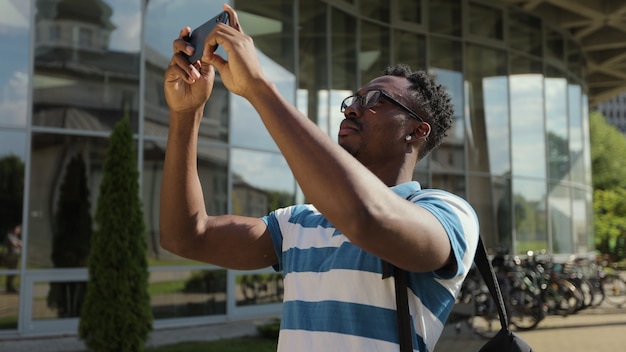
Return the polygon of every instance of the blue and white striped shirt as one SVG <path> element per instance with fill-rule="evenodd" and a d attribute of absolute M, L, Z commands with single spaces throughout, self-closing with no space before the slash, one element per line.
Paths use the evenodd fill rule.
<path fill-rule="evenodd" d="M 383 270 L 381 260 L 355 246 L 311 205 L 296 205 L 278 210 L 263 218 L 269 228 L 279 260 L 278 270 L 282 271 L 284 276 L 284 302 L 278 351 L 399 351 L 394 281 L 381 279 Z M 437 217 L 447 232 L 457 264 L 457 272 L 408 273 L 409 305 L 414 330 L 413 349 L 423 352 L 432 351 L 441 334 L 445 322 L 454 304 L 456 295 L 472 264 L 479 233 L 478 222 L 475 212 L 467 202 L 451 193 L 439 190 L 420 190 L 420 184 L 414 181 L 390 188 L 404 198 L 412 194 L 410 201 L 425 208 Z"/>

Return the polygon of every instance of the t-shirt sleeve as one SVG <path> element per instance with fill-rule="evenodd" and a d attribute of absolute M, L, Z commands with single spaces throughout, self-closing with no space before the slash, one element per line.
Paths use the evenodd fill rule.
<path fill-rule="evenodd" d="M 273 268 L 278 272 L 282 271 L 282 261 L 283 263 L 282 254 L 283 236 L 280 225 L 280 217 L 287 211 L 284 209 L 280 209 L 273 211 L 268 215 L 261 218 L 266 224 L 268 228 L 278 260 L 278 264 L 274 265 Z"/>
<path fill-rule="evenodd" d="M 472 264 L 478 240 L 479 232 L 479 226 L 477 216 L 472 207 L 463 199 L 455 195 L 448 192 L 436 190 L 426 190 L 410 200 L 429 211 L 440 221 L 448 236 L 456 263 L 457 271 L 453 272 L 443 269 L 436 271 L 435 275 L 442 279 L 448 279 L 462 275 L 468 272 Z"/>

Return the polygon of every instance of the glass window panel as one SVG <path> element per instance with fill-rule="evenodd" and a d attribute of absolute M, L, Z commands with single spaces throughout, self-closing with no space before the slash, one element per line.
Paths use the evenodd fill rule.
<path fill-rule="evenodd" d="M 2 142 L 0 145 L 0 247 L 6 245 L 4 237 L 10 227 L 23 223 L 24 185 L 26 137 L 25 133 L 14 131 L 4 131 L 0 130 L 0 139 Z"/>
<path fill-rule="evenodd" d="M 161 248 L 160 244 L 159 219 L 159 207 L 160 191 L 165 153 L 165 140 L 157 140 L 153 141 L 146 141 L 144 145 L 144 156 L 142 178 L 142 200 L 148 239 L 148 253 L 153 265 L 187 265 L 195 262 L 175 255 Z M 197 164 L 199 177 L 203 187 L 203 193 L 207 214 L 218 215 L 226 214 L 228 210 L 228 178 L 227 174 L 228 152 L 226 148 L 200 143 L 198 149 L 198 160 Z"/>
<path fill-rule="evenodd" d="M 571 164 L 571 181 L 580 184 L 585 184 L 585 169 L 583 133 L 582 98 L 581 88 L 579 85 L 569 84 L 568 89 L 569 115 L 569 148 Z"/>
<path fill-rule="evenodd" d="M 546 153 L 543 103 L 544 99 L 543 76 L 538 74 L 521 74 L 510 76 L 511 121 L 512 159 L 512 170 L 514 175 L 546 178 Z"/>
<path fill-rule="evenodd" d="M 30 35 L 31 1 L 2 1 L 0 5 L 0 44 L 3 48 L 0 57 L 0 126 L 25 126 L 28 114 L 28 88 L 29 84 L 28 69 L 30 46 Z"/>
<path fill-rule="evenodd" d="M 437 189 L 442 189 L 448 191 L 457 195 L 463 198 L 467 197 L 466 196 L 467 189 L 466 187 L 465 176 L 461 175 L 445 174 L 436 174 L 432 173 L 432 188 Z M 424 188 L 424 185 L 421 186 Z"/>
<path fill-rule="evenodd" d="M 396 63 L 401 63 L 409 65 L 414 70 L 426 68 L 426 41 L 425 36 L 411 32 L 396 30 L 394 33 L 394 59 Z"/>
<path fill-rule="evenodd" d="M 87 281 L 56 281 L 54 282 L 35 282 L 33 285 L 32 320 L 44 320 L 74 318 L 80 317 L 81 308 L 85 298 Z"/>
<path fill-rule="evenodd" d="M 429 28 L 432 33 L 444 34 L 456 36 L 460 36 L 462 29 L 461 2 L 456 0 L 440 0 L 438 1 L 430 1 L 429 13 L 428 17 L 429 21 Z"/>
<path fill-rule="evenodd" d="M 291 73 L 295 73 L 294 69 L 295 65 L 294 50 L 294 2 L 290 0 L 277 0 L 261 3 L 257 0 L 236 0 L 236 7 L 239 20 L 245 33 L 253 38 L 257 49 L 281 67 Z"/>
<path fill-rule="evenodd" d="M 402 21 L 418 24 L 422 23 L 422 0 L 399 0 L 397 6 L 399 19 Z"/>
<path fill-rule="evenodd" d="M 462 72 L 462 61 L 459 56 L 450 53 L 461 53 L 460 42 L 442 39 L 432 38 L 431 43 L 430 66 L 437 79 L 438 83 L 442 84 L 451 96 L 454 109 L 452 128 L 448 131 L 448 135 L 442 144 L 431 153 L 433 171 L 456 170 L 464 170 L 465 166 L 465 148 L 464 144 L 465 128 L 465 122 L 463 118 L 464 111 L 463 107 L 464 93 L 464 78 Z"/>
<path fill-rule="evenodd" d="M 501 175 L 510 174 L 511 167 L 510 156 L 510 135 L 509 112 L 508 79 L 506 72 L 506 52 L 481 46 L 469 44 L 466 50 L 467 57 L 466 64 L 467 81 L 465 82 L 467 99 L 466 103 L 470 127 L 468 137 L 468 169 L 474 171 L 489 172 L 494 175 Z"/>
<path fill-rule="evenodd" d="M 564 61 L 565 53 L 565 40 L 562 34 L 555 30 L 550 29 L 546 31 L 546 56 L 557 59 L 557 60 Z"/>
<path fill-rule="evenodd" d="M 295 179 L 281 154 L 234 149 L 231 156 L 232 178 L 232 214 L 259 217 L 266 215 L 272 210 L 294 204 L 295 190 Z"/>
<path fill-rule="evenodd" d="M 256 274 L 252 274 L 236 275 L 236 291 L 235 295 L 236 299 L 236 306 L 258 305 L 263 304 L 282 303 L 284 290 L 284 286 L 282 274 L 276 273 L 260 273 Z"/>
<path fill-rule="evenodd" d="M 300 11 L 298 60 L 300 72 L 298 82 L 297 103 L 298 109 L 321 127 L 327 129 L 328 119 L 321 121 L 322 117 L 328 115 L 329 106 L 327 100 L 322 100 L 322 92 L 327 92 L 329 85 L 329 67 L 326 36 L 327 20 L 327 7 L 313 1 L 301 1 L 299 7 Z"/>
<path fill-rule="evenodd" d="M 510 25 L 509 29 L 510 45 L 511 48 L 533 55 L 538 56 L 542 56 L 542 23 L 540 19 L 522 11 L 516 11 L 511 9 L 510 14 Z"/>
<path fill-rule="evenodd" d="M 331 15 L 331 29 L 330 33 L 331 49 L 329 52 L 330 57 L 332 86 L 333 89 L 338 89 L 354 91 L 358 87 L 360 83 L 357 79 L 357 69 L 358 71 L 357 60 L 356 21 L 354 17 L 343 12 L 333 8 Z"/>
<path fill-rule="evenodd" d="M 188 11 L 197 3 L 192 0 L 181 0 L 174 2 L 148 2 L 146 11 L 144 28 L 146 53 L 145 57 L 144 134 L 152 136 L 167 136 L 169 123 L 169 109 L 166 102 L 163 90 L 163 77 L 172 55 L 172 41 L 177 37 L 180 30 L 183 26 L 197 27 L 206 21 L 208 14 L 216 14 L 222 10 L 223 1 L 204 1 L 203 6 L 203 11 Z M 211 96 L 205 107 L 201 124 L 201 134 L 210 140 L 228 141 L 229 133 L 229 96 L 218 75 Z M 186 19 L 177 21 L 163 21 L 163 18 Z M 217 52 L 224 56 L 225 52 L 220 47 Z"/>
<path fill-rule="evenodd" d="M 593 222 L 592 211 L 588 210 L 593 208 L 592 192 L 574 188 L 572 194 L 573 194 L 572 209 L 573 228 L 572 229 L 573 235 L 576 242 L 579 253 L 586 253 L 593 250 L 595 248 L 593 231 L 589 231 L 590 226 Z"/>
<path fill-rule="evenodd" d="M 469 17 L 469 29 L 471 34 L 477 35 L 486 38 L 498 40 L 502 40 L 504 31 L 503 26 L 503 17 L 504 17 L 502 9 L 492 7 L 481 4 L 470 2 Z"/>
<path fill-rule="evenodd" d="M 363 20 L 362 25 L 361 42 L 359 56 L 359 65 L 361 76 L 361 82 L 368 82 L 374 78 L 380 76 L 381 72 L 389 65 L 390 59 L 390 32 L 388 28 L 364 21 Z"/>
<path fill-rule="evenodd" d="M 155 319 L 166 319 L 226 314 L 227 286 L 227 271 L 222 269 L 214 270 L 197 269 L 193 270 L 167 271 L 151 271 L 148 290 L 151 298 L 152 313 Z"/>
<path fill-rule="evenodd" d="M 98 198 L 104 160 L 109 138 L 34 133 L 32 137 L 30 194 L 28 214 L 29 218 L 29 231 L 27 253 L 27 265 L 32 268 L 69 267 L 85 267 L 89 248 L 84 245 L 88 243 L 94 225 L 93 218 Z M 52 253 L 68 250 L 74 260 L 70 263 L 55 260 Z"/>
<path fill-rule="evenodd" d="M 571 253 L 575 252 L 574 243 L 574 234 L 572 230 L 572 224 L 574 220 L 572 218 L 572 200 L 570 187 L 559 184 L 550 184 L 548 202 L 549 206 L 551 238 L 551 253 Z"/>
<path fill-rule="evenodd" d="M 46 2 L 36 2 L 38 6 L 35 27 L 38 33 L 48 33 L 48 28 L 59 27 L 59 38 L 51 41 L 47 36 L 38 35 L 35 46 L 33 92 L 33 125 L 82 130 L 110 131 L 116 122 L 126 116 L 130 117 L 134 131 L 138 132 L 139 84 L 139 62 L 141 23 L 141 1 L 109 0 L 98 3 L 88 2 L 78 7 L 69 2 L 55 2 L 53 6 L 43 6 Z"/>
<path fill-rule="evenodd" d="M 5 290 L 0 296 L 0 333 L 4 330 L 17 329 L 20 303 L 20 295 L 16 293 L 7 293 Z M 6 280 L 13 274 L 0 274 L 0 291 L 4 290 Z M 14 276 L 13 280 L 16 286 L 20 283 L 20 276 Z"/>
<path fill-rule="evenodd" d="M 493 249 L 512 250 L 512 241 L 511 184 L 510 179 L 506 177 L 468 177 L 469 182 L 467 200 L 474 208 L 478 216 L 480 225 L 481 233 L 487 247 Z"/>
<path fill-rule="evenodd" d="M 537 250 L 548 249 L 546 200 L 546 186 L 545 181 L 540 181 L 518 178 L 513 178 L 513 208 L 515 223 L 515 254 L 524 254 L 530 250 L 535 251 Z"/>
<path fill-rule="evenodd" d="M 556 181 L 563 180 L 568 180 L 570 166 L 569 165 L 568 130 L 567 80 L 564 78 L 545 78 L 545 92 L 546 114 L 547 118 L 546 123 L 548 143 L 548 177 Z"/>
<path fill-rule="evenodd" d="M 386 0 L 360 0 L 360 11 L 362 16 L 381 21 L 389 24 L 390 18 L 390 1 Z"/>

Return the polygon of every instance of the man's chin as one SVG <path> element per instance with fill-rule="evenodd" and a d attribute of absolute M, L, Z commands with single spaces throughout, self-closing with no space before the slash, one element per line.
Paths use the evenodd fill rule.
<path fill-rule="evenodd" d="M 358 155 L 359 155 L 358 149 L 352 147 L 345 143 L 341 143 L 340 141 L 339 145 L 350 154 L 354 157 L 358 159 Z"/>

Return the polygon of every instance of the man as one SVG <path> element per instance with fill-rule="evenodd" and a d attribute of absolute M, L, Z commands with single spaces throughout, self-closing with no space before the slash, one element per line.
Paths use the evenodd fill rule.
<path fill-rule="evenodd" d="M 21 224 L 13 224 L 9 229 L 6 235 L 6 241 L 8 249 L 8 252 L 6 253 L 5 262 L 7 269 L 17 269 L 22 247 L 21 232 Z M 7 293 L 18 293 L 17 289 L 14 284 L 15 276 L 14 274 L 9 274 L 6 276 L 5 287 Z"/>
<path fill-rule="evenodd" d="M 471 265 L 478 237 L 478 224 L 473 209 L 460 198 L 444 191 L 424 190 L 412 178 L 415 163 L 440 143 L 451 123 L 452 109 L 449 96 L 425 72 L 413 74 L 401 66 L 373 80 L 343 102 L 341 109 L 346 117 L 339 128 L 339 145 L 284 99 L 262 73 L 252 39 L 244 34 L 233 9 L 224 5 L 230 16 L 230 25 L 218 25 L 206 39 L 203 59 L 191 66 L 185 57 L 194 51 L 183 38 L 191 31 L 186 27 L 174 42 L 174 54 L 165 75 L 165 91 L 170 110 L 170 125 L 161 192 L 161 246 L 181 256 L 233 269 L 254 269 L 272 266 L 283 272 L 285 287 L 283 313 L 278 351 L 398 351 L 398 340 L 393 279 L 382 280 L 383 260 L 409 272 L 408 285 L 414 349 L 422 351 L 432 351 L 454 302 L 455 295 Z M 310 204 L 278 209 L 262 219 L 228 215 L 214 216 L 207 215 L 197 171 L 197 138 L 204 105 L 210 95 L 215 74 L 214 67 L 219 71 L 223 83 L 230 91 L 245 98 L 254 106 L 285 158 Z M 212 52 L 217 43 L 227 52 L 228 62 Z"/>

